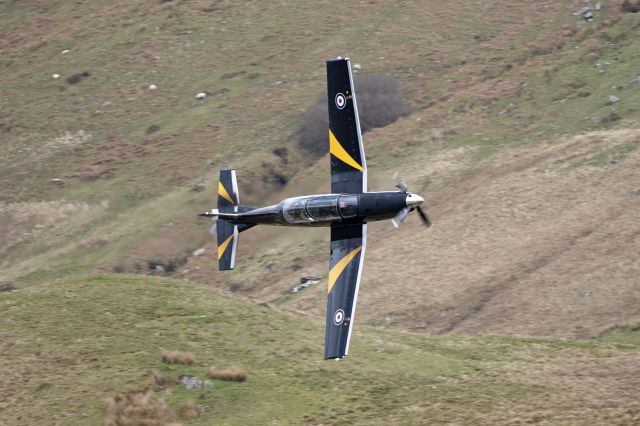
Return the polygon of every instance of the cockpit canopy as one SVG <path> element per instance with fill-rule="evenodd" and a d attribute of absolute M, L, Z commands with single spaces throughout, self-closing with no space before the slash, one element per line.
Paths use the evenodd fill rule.
<path fill-rule="evenodd" d="M 327 194 L 325 195 L 319 195 L 290 198 L 283 201 L 283 211 L 284 219 L 289 223 L 312 223 L 318 221 L 328 221 L 344 219 L 357 216 L 358 206 L 358 196 L 353 194 Z"/>

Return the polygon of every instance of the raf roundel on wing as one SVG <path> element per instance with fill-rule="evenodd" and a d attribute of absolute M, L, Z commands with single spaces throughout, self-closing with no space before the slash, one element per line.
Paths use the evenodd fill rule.
<path fill-rule="evenodd" d="M 346 98 L 344 94 L 340 93 L 338 93 L 335 98 L 335 103 L 337 108 L 339 109 L 343 109 L 346 105 Z"/>

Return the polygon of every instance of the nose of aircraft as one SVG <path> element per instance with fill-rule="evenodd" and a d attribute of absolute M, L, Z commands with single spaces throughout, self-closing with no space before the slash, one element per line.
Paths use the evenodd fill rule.
<path fill-rule="evenodd" d="M 408 193 L 406 197 L 406 205 L 410 207 L 416 207 L 420 205 L 424 202 L 424 199 L 420 196 L 416 194 L 410 193 Z"/>

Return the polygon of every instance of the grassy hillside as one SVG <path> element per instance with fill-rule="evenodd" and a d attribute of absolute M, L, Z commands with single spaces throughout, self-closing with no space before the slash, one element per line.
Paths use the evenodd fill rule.
<path fill-rule="evenodd" d="M 184 424 L 422 424 L 426 421 L 439 424 L 628 424 L 640 421 L 640 406 L 635 396 L 640 389 L 640 350 L 635 332 L 610 338 L 607 343 L 490 336 L 472 337 L 428 337 L 402 332 L 389 332 L 359 326 L 354 333 L 351 357 L 341 362 L 322 362 L 323 322 L 232 299 L 218 291 L 193 283 L 159 278 L 111 275 L 65 279 L 0 296 L 0 349 L 0 411 L 5 425 L 38 424 L 99 424 L 103 416 L 102 400 L 124 390 L 127 385 L 146 386 L 151 369 L 164 375 L 191 374 L 203 379 L 207 366 L 237 366 L 247 370 L 248 381 L 240 383 L 214 381 L 212 387 L 190 391 L 177 384 L 157 392 L 173 407 L 186 400 L 193 400 L 200 408 L 200 416 Z M 192 352 L 197 360 L 191 367 L 162 364 L 160 355 L 164 349 Z"/>
<path fill-rule="evenodd" d="M 640 215 L 639 14 L 622 13 L 619 0 L 603 1 L 591 24 L 573 13 L 588 4 L 581 0 L 530 2 L 498 0 L 444 4 L 438 1 L 273 2 L 217 0 L 74 2 L 33 0 L 0 2 L 0 285 L 9 280 L 18 291 L 0 294 L 0 419 L 11 424 L 98 424 L 103 417 L 102 400 L 131 386 L 144 387 L 152 369 L 164 375 L 193 374 L 203 379 L 207 366 L 245 368 L 249 378 L 243 383 L 217 382 L 205 391 L 187 391 L 177 384 L 157 391 L 175 411 L 183 400 L 195 400 L 203 413 L 188 424 L 423 424 L 426 419 L 437 424 L 632 424 L 640 422 L 638 345 L 640 321 Z M 326 281 L 295 294 L 290 291 L 304 275 L 327 276 L 327 230 L 256 228 L 242 234 L 235 272 L 218 273 L 208 224 L 194 214 L 212 206 L 219 168 L 236 167 L 244 204 L 260 205 L 293 195 L 328 192 L 329 159 L 300 150 L 297 133 L 303 113 L 325 89 L 325 59 L 349 55 L 365 74 L 389 75 L 398 80 L 414 113 L 364 135 L 371 190 L 391 189 L 393 172 L 400 172 L 412 190 L 423 195 L 435 226 L 427 233 L 412 216 L 397 231 L 388 223 L 371 223 L 351 359 L 338 363 L 321 362 Z M 161 364 L 162 350 L 189 350 L 198 361 L 189 367 Z M 158 274 L 155 265 L 172 266 Z"/>
<path fill-rule="evenodd" d="M 637 224 L 638 118 L 639 84 L 632 82 L 637 74 L 637 15 L 621 13 L 617 2 L 607 2 L 591 24 L 572 14 L 581 2 L 518 3 L 498 0 L 443 7 L 439 2 L 324 5 L 299 3 L 295 6 L 192 1 L 149 4 L 88 2 L 72 7 L 57 2 L 5 3 L 0 10 L 3 26 L 1 98 L 2 141 L 6 154 L 0 158 L 0 181 L 2 185 L 0 266 L 3 278 L 21 286 L 87 271 L 145 273 L 158 262 L 180 265 L 172 274 L 234 290 L 261 302 L 276 301 L 288 309 L 322 315 L 315 293 L 295 298 L 286 295 L 299 278 L 291 273 L 326 274 L 326 232 L 253 230 L 243 236 L 235 275 L 211 274 L 214 264 L 206 222 L 194 219 L 194 213 L 213 204 L 212 190 L 219 167 L 237 167 L 244 203 L 269 203 L 287 195 L 328 191 L 328 158 L 317 159 L 299 150 L 295 136 L 301 113 L 324 88 L 324 59 L 347 52 L 367 72 L 397 77 L 415 111 L 411 116 L 365 135 L 372 190 L 390 188 L 393 172 L 400 171 L 413 189 L 425 196 L 437 224 L 430 234 L 415 231 L 411 220 L 397 233 L 385 224 L 372 225 L 362 304 L 366 323 L 440 333 L 476 331 L 564 336 L 596 336 L 616 326 L 638 325 L 640 298 L 633 284 L 640 268 Z M 208 254 L 198 259 L 190 254 L 204 245 Z M 287 162 L 271 152 L 286 147 Z M 194 98 L 201 90 L 210 94 L 203 102 Z M 66 79 L 80 73 L 74 85 Z"/>

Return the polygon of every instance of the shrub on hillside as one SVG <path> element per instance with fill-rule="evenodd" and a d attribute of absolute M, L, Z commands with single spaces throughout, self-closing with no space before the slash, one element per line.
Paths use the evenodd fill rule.
<path fill-rule="evenodd" d="M 409 114 L 411 109 L 406 102 L 396 79 L 390 76 L 370 75 L 356 76 L 354 83 L 361 128 L 363 133 L 371 129 L 387 126 L 401 117 Z M 322 155 L 328 151 L 328 118 L 327 97 L 324 93 L 303 114 L 300 132 L 300 146 L 305 150 L 317 155 Z"/>
<path fill-rule="evenodd" d="M 246 380 L 246 373 L 242 368 L 233 367 L 221 369 L 213 367 L 210 367 L 207 371 L 207 375 L 209 378 L 221 380 L 226 381 L 231 381 L 242 382 Z"/>
<path fill-rule="evenodd" d="M 72 85 L 78 83 L 83 79 L 87 77 L 91 76 L 91 72 L 86 71 L 82 72 L 76 73 L 66 78 L 67 83 Z"/>
<path fill-rule="evenodd" d="M 188 258 L 186 255 L 182 255 L 171 258 L 167 260 L 159 259 L 153 259 L 147 260 L 147 266 L 150 273 L 157 274 L 164 274 L 162 273 L 170 274 L 176 271 L 179 267 L 183 265 L 187 262 Z"/>
<path fill-rule="evenodd" d="M 630 0 L 624 0 L 621 6 L 621 8 L 623 12 L 636 13 L 640 12 L 640 1 L 636 0 L 635 2 L 631 2 Z"/>
<path fill-rule="evenodd" d="M 192 401 L 186 401 L 179 406 L 177 410 L 179 416 L 183 419 L 189 419 L 194 418 L 198 416 L 198 406 Z"/>
<path fill-rule="evenodd" d="M 150 384 L 155 391 L 161 389 L 178 384 L 181 380 L 175 376 L 162 376 L 159 372 L 154 370 L 151 373 L 149 378 Z"/>
<path fill-rule="evenodd" d="M 194 355 L 188 352 L 170 351 L 166 351 L 162 353 L 162 362 L 169 364 L 173 364 L 192 365 L 195 361 Z"/>
<path fill-rule="evenodd" d="M 175 418 L 175 414 L 163 399 L 159 398 L 152 389 L 148 388 L 142 389 L 131 389 L 122 394 L 117 395 L 109 398 L 105 401 L 105 419 L 103 425 L 108 426 L 136 425 L 157 426 L 164 425 L 169 421 Z"/>

